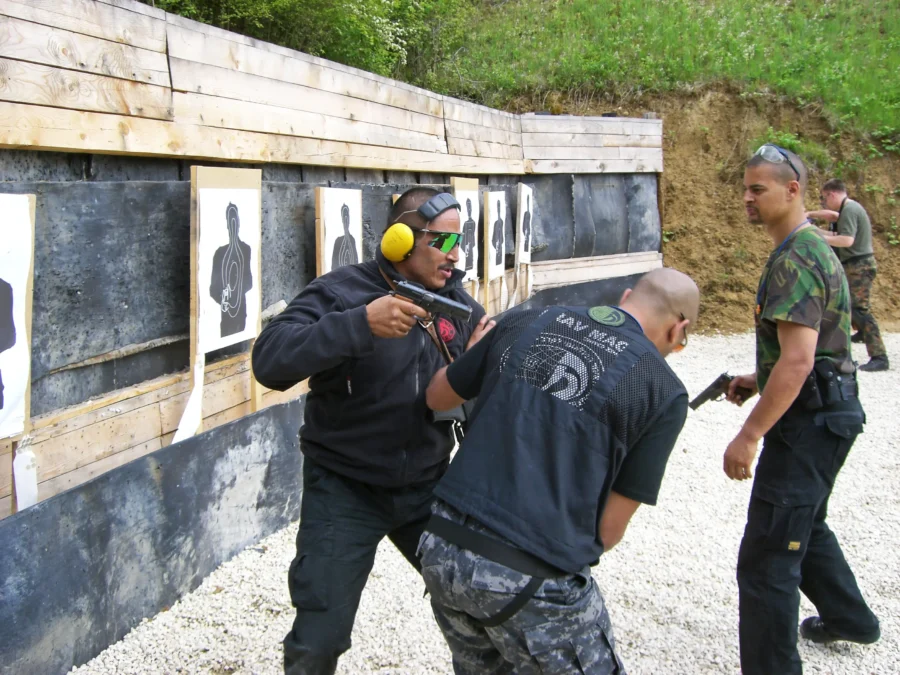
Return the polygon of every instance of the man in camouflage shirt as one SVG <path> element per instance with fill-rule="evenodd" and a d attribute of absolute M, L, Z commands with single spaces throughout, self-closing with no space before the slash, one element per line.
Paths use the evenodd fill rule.
<path fill-rule="evenodd" d="M 862 205 L 848 197 L 845 184 L 840 180 L 832 178 L 823 185 L 819 200 L 825 209 L 808 213 L 810 218 L 820 218 L 832 222 L 833 232 L 823 231 L 823 238 L 835 251 L 842 264 L 850 287 L 852 312 L 852 320 L 859 331 L 851 340 L 865 343 L 870 361 L 859 369 L 870 372 L 889 370 L 889 362 L 879 328 L 870 308 L 870 294 L 877 270 L 872 243 L 872 229 L 870 220 Z"/>
<path fill-rule="evenodd" d="M 731 479 L 748 480 L 761 437 L 764 441 L 749 504 L 747 522 L 738 557 L 741 668 L 743 675 L 800 675 L 803 667 L 796 647 L 800 589 L 817 608 L 819 615 L 804 619 L 799 632 L 813 642 L 850 641 L 870 644 L 880 638 L 879 622 L 865 602 L 834 534 L 826 524 L 827 506 L 835 479 L 866 419 L 857 395 L 855 368 L 850 355 L 850 293 L 839 260 L 818 231 L 804 217 L 803 197 L 807 171 L 797 155 L 767 144 L 751 158 L 744 175 L 744 203 L 750 223 L 763 225 L 776 247 L 763 270 L 756 301 L 756 374 L 738 376 L 731 382 L 728 399 L 741 406 L 740 386 L 762 395 L 724 456 L 724 470 Z"/>

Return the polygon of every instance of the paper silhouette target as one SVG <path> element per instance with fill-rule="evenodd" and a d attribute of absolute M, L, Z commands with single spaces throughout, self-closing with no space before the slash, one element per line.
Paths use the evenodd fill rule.
<path fill-rule="evenodd" d="M 516 265 L 531 263 L 531 246 L 533 203 L 533 188 L 521 183 L 518 186 L 518 199 L 516 237 L 516 248 L 515 261 Z"/>
<path fill-rule="evenodd" d="M 506 193 L 501 191 L 493 192 L 485 191 L 485 248 L 486 252 L 485 269 L 485 280 L 489 281 L 503 276 L 505 265 L 506 242 L 504 234 L 505 220 L 507 211 L 506 204 Z"/>
<path fill-rule="evenodd" d="M 362 258 L 362 194 L 361 190 L 333 188 L 316 188 L 317 272 L 320 276 L 341 267 L 358 263 Z"/>
<path fill-rule="evenodd" d="M 256 337 L 260 312 L 260 281 L 258 277 L 260 244 L 260 190 L 241 188 L 199 188 L 199 242 L 198 246 L 199 340 L 201 353 L 205 353 Z"/>
<path fill-rule="evenodd" d="M 30 415 L 30 330 L 34 237 L 34 211 L 35 199 L 33 195 L 0 195 L 0 208 L 4 215 L 0 237 L 0 438 L 16 436 L 25 432 Z"/>
<path fill-rule="evenodd" d="M 460 213 L 462 238 L 459 249 L 459 259 L 456 266 L 466 272 L 463 281 L 477 280 L 478 276 L 479 247 L 477 237 L 480 214 L 479 201 L 477 190 L 462 190 L 456 189 L 455 196 L 462 208 Z"/>
<path fill-rule="evenodd" d="M 228 235 L 228 244 L 217 249 L 213 256 L 210 290 L 210 297 L 221 304 L 220 327 L 220 337 L 224 338 L 244 331 L 247 323 L 247 308 L 246 295 L 253 289 L 253 276 L 250 265 L 251 251 L 250 246 L 240 239 L 240 217 L 238 207 L 230 202 L 226 209 L 226 219 Z"/>

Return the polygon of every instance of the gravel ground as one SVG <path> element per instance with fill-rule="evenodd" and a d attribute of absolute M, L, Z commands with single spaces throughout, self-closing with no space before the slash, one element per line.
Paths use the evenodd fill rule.
<path fill-rule="evenodd" d="M 657 508 L 640 508 L 622 542 L 593 571 L 608 601 L 621 653 L 631 675 L 650 674 L 739 673 L 735 565 L 751 485 L 730 482 L 722 473 L 722 453 L 748 412 L 718 401 L 691 413 L 670 461 Z M 148 620 L 75 673 L 280 673 L 280 642 L 294 616 L 286 592 L 286 571 L 293 556 L 295 524 L 239 554 L 208 577 L 198 589 L 161 614 Z M 823 647 L 801 640 L 800 651 L 808 674 L 900 674 L 900 567 L 897 562 L 897 533 L 900 529 L 900 434 L 889 420 L 900 390 L 900 369 L 885 373 L 861 373 L 862 398 L 869 420 L 837 482 L 828 516 L 864 593 L 882 623 L 882 641 L 870 647 L 845 644 Z M 451 673 L 449 653 L 434 622 L 419 578 L 387 541 L 381 547 L 358 614 L 351 651 L 342 658 L 339 673 Z M 669 360 L 694 395 L 724 369 L 736 374 L 753 370 L 753 343 L 751 335 L 723 337 L 692 336 L 689 348 Z M 886 336 L 888 349 L 900 366 L 900 334 Z M 867 361 L 863 347 L 854 344 L 854 357 L 861 363 Z M 800 617 L 815 613 L 804 597 Z"/>

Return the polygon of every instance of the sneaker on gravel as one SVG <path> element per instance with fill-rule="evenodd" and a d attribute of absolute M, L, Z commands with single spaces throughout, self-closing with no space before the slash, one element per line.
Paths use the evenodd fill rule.
<path fill-rule="evenodd" d="M 838 634 L 829 630 L 819 616 L 812 616 L 805 619 L 800 626 L 800 632 L 801 636 L 813 642 L 822 644 L 837 641 L 844 641 L 853 642 L 861 644 L 871 644 L 879 640 L 881 635 L 879 626 L 869 634 L 856 637 L 849 637 Z"/>

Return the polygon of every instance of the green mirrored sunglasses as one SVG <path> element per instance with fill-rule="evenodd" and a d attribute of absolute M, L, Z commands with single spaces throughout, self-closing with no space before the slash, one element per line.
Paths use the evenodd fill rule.
<path fill-rule="evenodd" d="M 428 243 L 429 247 L 437 248 L 443 253 L 448 253 L 461 243 L 462 233 L 454 232 L 446 232 L 427 230 L 423 230 L 425 232 L 436 236 Z"/>

